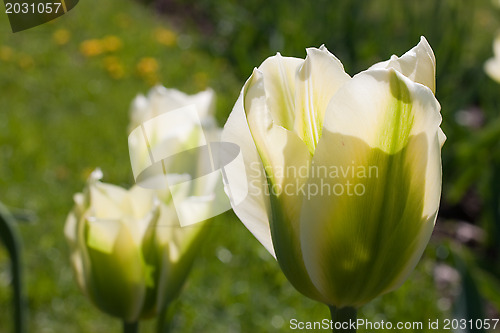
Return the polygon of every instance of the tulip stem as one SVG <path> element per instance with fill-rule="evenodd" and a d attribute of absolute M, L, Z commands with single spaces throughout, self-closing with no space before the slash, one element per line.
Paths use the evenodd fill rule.
<path fill-rule="evenodd" d="M 172 323 L 174 315 L 174 312 L 172 311 L 172 307 L 168 306 L 165 306 L 163 310 L 161 310 L 158 318 L 157 327 L 157 333 L 169 333 L 171 330 Z"/>
<path fill-rule="evenodd" d="M 357 312 L 356 308 L 351 307 L 337 308 L 334 306 L 329 306 L 332 322 L 332 332 L 334 333 L 338 332 L 347 333 L 356 333 L 356 328 Z"/>
<path fill-rule="evenodd" d="M 126 333 L 138 333 L 139 331 L 139 323 L 138 321 L 134 322 L 129 322 L 123 321 L 123 332 Z"/>

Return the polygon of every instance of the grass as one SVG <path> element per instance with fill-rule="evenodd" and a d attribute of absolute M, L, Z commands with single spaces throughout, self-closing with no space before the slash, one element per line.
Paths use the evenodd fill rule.
<path fill-rule="evenodd" d="M 284 5 L 270 4 L 268 10 L 258 1 L 251 3 L 257 8 L 245 8 L 230 1 L 218 7 L 202 0 L 192 9 L 201 12 L 214 27 L 212 35 L 202 34 L 196 22 L 175 27 L 149 9 L 133 1 L 115 0 L 82 0 L 74 10 L 50 23 L 12 35 L 5 14 L 0 14 L 0 200 L 9 207 L 30 210 L 37 220 L 19 225 L 23 239 L 30 332 L 116 332 L 120 330 L 120 322 L 99 312 L 78 290 L 71 271 L 63 231 L 65 218 L 72 206 L 72 195 L 83 188 L 86 177 L 96 167 L 102 167 L 107 182 L 130 187 L 132 180 L 127 145 L 128 108 L 136 93 L 145 93 L 156 82 L 192 93 L 210 86 L 218 93 L 217 116 L 221 126 L 227 117 L 251 68 L 275 52 L 303 57 L 305 47 L 326 43 L 345 63 L 350 75 L 394 53 L 400 54 L 417 43 L 420 35 L 425 34 L 436 51 L 438 62 L 438 96 L 443 106 L 444 128 L 449 137 L 445 157 L 445 189 L 452 188 L 455 180 L 460 178 L 460 165 L 453 165 L 458 144 L 475 135 L 454 122 L 454 113 L 461 108 L 481 104 L 488 120 L 498 116 L 498 88 L 481 71 L 482 61 L 491 55 L 492 31 L 499 25 L 490 4 L 483 0 L 474 10 L 475 26 L 469 28 L 469 12 L 463 1 L 446 1 L 456 5 L 446 18 L 425 17 L 432 3 L 427 1 L 409 13 L 387 1 L 379 1 L 365 8 L 361 3 L 341 1 L 345 8 L 325 10 L 322 17 L 314 18 L 319 9 L 302 4 L 295 10 Z M 302 296 L 286 281 L 277 264 L 232 213 L 228 212 L 217 218 L 180 299 L 175 303 L 174 332 L 289 332 L 289 320 L 314 321 L 329 317 L 329 309 Z M 435 240 L 429 247 L 411 278 L 397 291 L 379 298 L 360 311 L 360 317 L 373 321 L 423 321 L 450 318 L 452 309 L 437 289 L 434 279 L 435 259 L 441 244 Z M 0 333 L 11 332 L 8 262 L 5 251 L 0 248 Z M 154 322 L 145 322 L 143 332 L 154 332 Z M 273 24 L 273 9 L 285 14 Z M 224 25 L 214 19 L 225 18 L 226 34 L 220 31 Z M 354 12 L 352 21 L 347 20 L 341 13 Z M 296 20 L 291 17 L 302 10 L 301 16 Z M 331 30 L 324 29 L 325 21 L 331 24 Z M 259 15 L 252 21 L 252 9 Z M 384 9 L 390 7 L 389 20 Z"/>

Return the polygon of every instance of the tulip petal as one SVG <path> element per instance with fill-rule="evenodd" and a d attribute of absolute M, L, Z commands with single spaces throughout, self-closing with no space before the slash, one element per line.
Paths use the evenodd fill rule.
<path fill-rule="evenodd" d="M 64 228 L 64 233 L 69 245 L 71 253 L 70 258 L 75 275 L 77 279 L 77 282 L 81 290 L 86 294 L 86 288 L 87 273 L 85 268 L 88 267 L 88 258 L 85 257 L 81 250 L 83 241 L 78 229 L 81 227 L 81 222 L 79 219 L 79 215 L 76 211 L 78 207 L 74 207 L 67 217 Z M 82 197 L 81 192 L 74 196 Z"/>
<path fill-rule="evenodd" d="M 390 60 L 378 63 L 370 67 L 369 69 L 386 69 L 393 68 L 415 82 L 422 84 L 430 88 L 435 94 L 435 81 L 436 63 L 433 51 L 426 39 L 422 36 L 419 43 L 413 48 L 400 57 L 395 55 L 391 56 Z"/>
<path fill-rule="evenodd" d="M 88 294 L 97 306 L 106 313 L 122 318 L 127 321 L 136 321 L 139 317 L 143 305 L 148 277 L 148 270 L 141 253 L 140 249 L 135 243 L 129 229 L 119 221 L 109 221 L 96 220 L 87 222 L 87 241 L 89 246 L 87 250 L 90 262 L 88 288 Z M 96 237 L 96 232 L 91 231 L 97 227 L 102 236 L 97 239 L 91 237 Z M 112 247 L 108 246 L 112 240 Z"/>
<path fill-rule="evenodd" d="M 322 136 L 313 159 L 313 170 L 307 184 L 308 189 L 321 189 L 313 199 L 303 201 L 301 216 L 301 239 L 305 265 L 315 286 L 327 299 L 329 304 L 339 307 L 350 306 L 360 306 L 381 294 L 392 290 L 399 286 L 418 261 L 430 237 L 436 218 L 441 190 L 440 121 L 439 106 L 431 90 L 410 80 L 394 70 L 370 70 L 356 76 L 338 91 L 328 107 Z"/>
<path fill-rule="evenodd" d="M 90 205 L 93 211 L 93 215 L 103 219 L 119 219 L 125 212 L 129 211 L 130 207 L 125 204 L 127 194 L 126 190 L 118 186 L 97 181 L 90 181 L 92 182 L 89 187 Z"/>
<path fill-rule="evenodd" d="M 159 226 L 155 233 L 160 234 L 160 233 L 169 234 L 170 239 L 168 243 L 159 243 L 157 246 L 157 255 L 159 262 L 159 267 L 163 268 L 157 277 L 158 285 L 157 295 L 158 295 L 157 303 L 161 305 L 167 305 L 175 299 L 180 292 L 197 254 L 204 240 L 207 239 L 207 232 L 212 226 L 209 220 L 194 225 L 183 227 L 171 227 Z"/>
<path fill-rule="evenodd" d="M 484 65 L 484 69 L 487 74 L 494 80 L 500 83 L 500 60 L 497 58 L 491 58 L 486 61 Z"/>
<path fill-rule="evenodd" d="M 439 104 L 427 87 L 415 83 L 393 69 L 387 70 L 368 70 L 357 75 L 338 92 L 329 105 L 325 119 L 324 127 L 331 132 L 354 136 L 362 139 L 371 146 L 378 148 L 388 153 L 395 153 L 405 147 L 411 135 L 416 135 L 422 132 L 427 133 L 429 141 L 433 140 L 441 122 L 440 108 Z"/>
<path fill-rule="evenodd" d="M 330 100 L 341 86 L 350 79 L 349 75 L 345 73 L 342 63 L 323 46 L 318 49 L 314 48 L 307 49 L 307 57 L 297 73 L 295 88 L 295 131 L 308 147 L 310 152 L 313 154 L 322 132 L 324 114 L 327 106 Z"/>
<path fill-rule="evenodd" d="M 306 145 L 295 133 L 275 124 L 266 103 L 266 92 L 264 76 L 259 70 L 255 70 L 245 86 L 245 95 L 244 106 L 249 127 L 267 177 L 268 187 L 267 192 L 272 206 L 271 231 L 275 253 L 281 268 L 288 279 L 300 292 L 313 299 L 323 300 L 309 279 L 302 258 L 300 243 L 300 207 L 303 197 L 300 189 L 308 177 L 301 177 L 296 173 L 301 172 L 307 175 L 310 162 L 312 157 Z"/>
<path fill-rule="evenodd" d="M 153 209 L 154 203 L 155 192 L 148 189 L 145 189 L 139 186 L 134 185 L 128 192 L 127 200 L 132 212 L 131 216 L 135 218 L 141 218 L 147 215 Z"/>
<path fill-rule="evenodd" d="M 267 104 L 273 120 L 275 124 L 283 127 L 289 130 L 293 130 L 295 119 L 295 86 L 296 74 L 299 67 L 304 61 L 303 59 L 288 57 L 283 57 L 278 52 L 276 56 L 267 58 L 259 67 L 259 71 L 263 74 L 266 93 Z"/>
<path fill-rule="evenodd" d="M 123 219 L 122 222 L 127 223 L 129 228 L 132 232 L 136 244 L 144 243 L 144 237 L 151 225 L 151 221 L 156 221 L 159 211 L 158 202 L 155 202 L 155 192 L 151 190 L 142 188 L 140 186 L 134 185 L 128 192 L 127 198 L 126 198 L 131 211 L 131 219 Z"/>
<path fill-rule="evenodd" d="M 123 227 L 120 221 L 116 220 L 98 220 L 92 217 L 88 219 L 87 243 L 89 247 L 104 253 L 108 254 L 112 252 L 119 233 L 122 227 Z M 137 244 L 137 241 L 132 243 Z"/>
<path fill-rule="evenodd" d="M 275 256 L 271 238 L 269 222 L 270 216 L 270 205 L 269 198 L 265 196 L 265 192 L 267 183 L 261 161 L 251 135 L 245 113 L 243 103 L 243 89 L 224 127 L 221 138 L 221 142 L 231 142 L 236 144 L 240 147 L 246 169 L 237 168 L 233 168 L 231 164 L 224 168 L 231 168 L 230 172 L 234 174 L 240 174 L 240 177 L 233 177 L 234 181 L 231 185 L 232 188 L 248 188 L 248 196 L 237 206 L 232 206 L 235 213 L 247 228 L 272 255 Z M 241 184 L 235 183 L 240 180 Z"/>
<path fill-rule="evenodd" d="M 441 148 L 442 148 L 447 138 L 445 134 L 440 127 L 438 130 L 438 140 Z"/>

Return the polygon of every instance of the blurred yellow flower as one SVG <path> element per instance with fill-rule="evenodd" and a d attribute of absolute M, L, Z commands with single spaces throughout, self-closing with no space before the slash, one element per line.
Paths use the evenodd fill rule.
<path fill-rule="evenodd" d="M 14 53 L 12 49 L 8 46 L 0 46 L 0 60 L 3 61 L 9 61 L 12 57 Z"/>
<path fill-rule="evenodd" d="M 140 75 L 145 75 L 155 73 L 159 69 L 159 65 L 157 60 L 155 58 L 151 57 L 145 57 L 141 58 L 137 65 L 137 70 Z"/>
<path fill-rule="evenodd" d="M 172 31 L 168 29 L 162 28 L 157 28 L 154 32 L 154 36 L 157 42 L 163 45 L 168 46 L 172 46 L 176 43 L 177 37 L 177 35 Z"/>
<path fill-rule="evenodd" d="M 63 45 L 67 43 L 69 40 L 71 35 L 69 31 L 65 29 L 58 29 L 53 33 L 52 38 L 55 43 L 59 45 Z"/>
<path fill-rule="evenodd" d="M 80 45 L 80 51 L 84 56 L 89 57 L 95 56 L 99 55 L 103 53 L 103 46 L 101 40 L 97 39 L 90 39 L 83 41 Z"/>
<path fill-rule="evenodd" d="M 113 35 L 109 35 L 101 39 L 101 44 L 104 50 L 108 52 L 113 52 L 118 50 L 122 48 L 123 44 L 122 40 L 118 37 Z"/>
<path fill-rule="evenodd" d="M 115 79 L 119 79 L 124 77 L 125 73 L 124 67 L 120 60 L 117 57 L 113 56 L 107 56 L 103 61 L 106 70 L 111 77 Z"/>
<path fill-rule="evenodd" d="M 80 52 L 86 56 L 89 57 L 100 55 L 100 54 L 110 52 L 114 52 L 122 48 L 123 44 L 122 40 L 118 37 L 113 35 L 109 35 L 99 39 L 91 39 L 84 41 L 80 44 Z"/>
<path fill-rule="evenodd" d="M 136 67 L 138 75 L 145 80 L 148 84 L 153 85 L 159 82 L 159 78 L 157 74 L 159 67 L 159 63 L 155 58 L 151 57 L 143 57 L 138 62 Z"/>

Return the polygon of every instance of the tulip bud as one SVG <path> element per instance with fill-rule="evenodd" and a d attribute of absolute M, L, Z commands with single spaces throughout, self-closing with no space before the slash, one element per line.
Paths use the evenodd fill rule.
<path fill-rule="evenodd" d="M 401 57 L 394 56 L 351 78 L 345 71 L 340 61 L 324 47 L 307 49 L 306 60 L 277 55 L 266 59 L 247 81 L 223 131 L 222 140 L 236 143 L 241 147 L 246 166 L 244 172 L 249 180 L 249 196 L 241 205 L 233 205 L 234 212 L 277 259 L 288 280 L 304 295 L 338 308 L 359 307 L 377 296 L 395 289 L 405 280 L 418 261 L 430 237 L 436 219 L 441 190 L 441 146 L 445 138 L 439 127 L 441 120 L 440 107 L 435 97 L 435 57 L 427 41 L 422 37 L 420 43 Z"/>
<path fill-rule="evenodd" d="M 92 173 L 83 192 L 74 196 L 75 205 L 67 219 L 65 227 L 65 234 L 71 249 L 71 261 L 80 287 L 84 293 L 101 311 L 121 319 L 126 322 L 133 322 L 154 316 L 176 297 L 186 277 L 201 239 L 203 225 L 181 228 L 178 224 L 174 210 L 158 199 L 155 192 L 135 186 L 128 190 L 98 181 L 103 176 L 99 169 Z"/>

